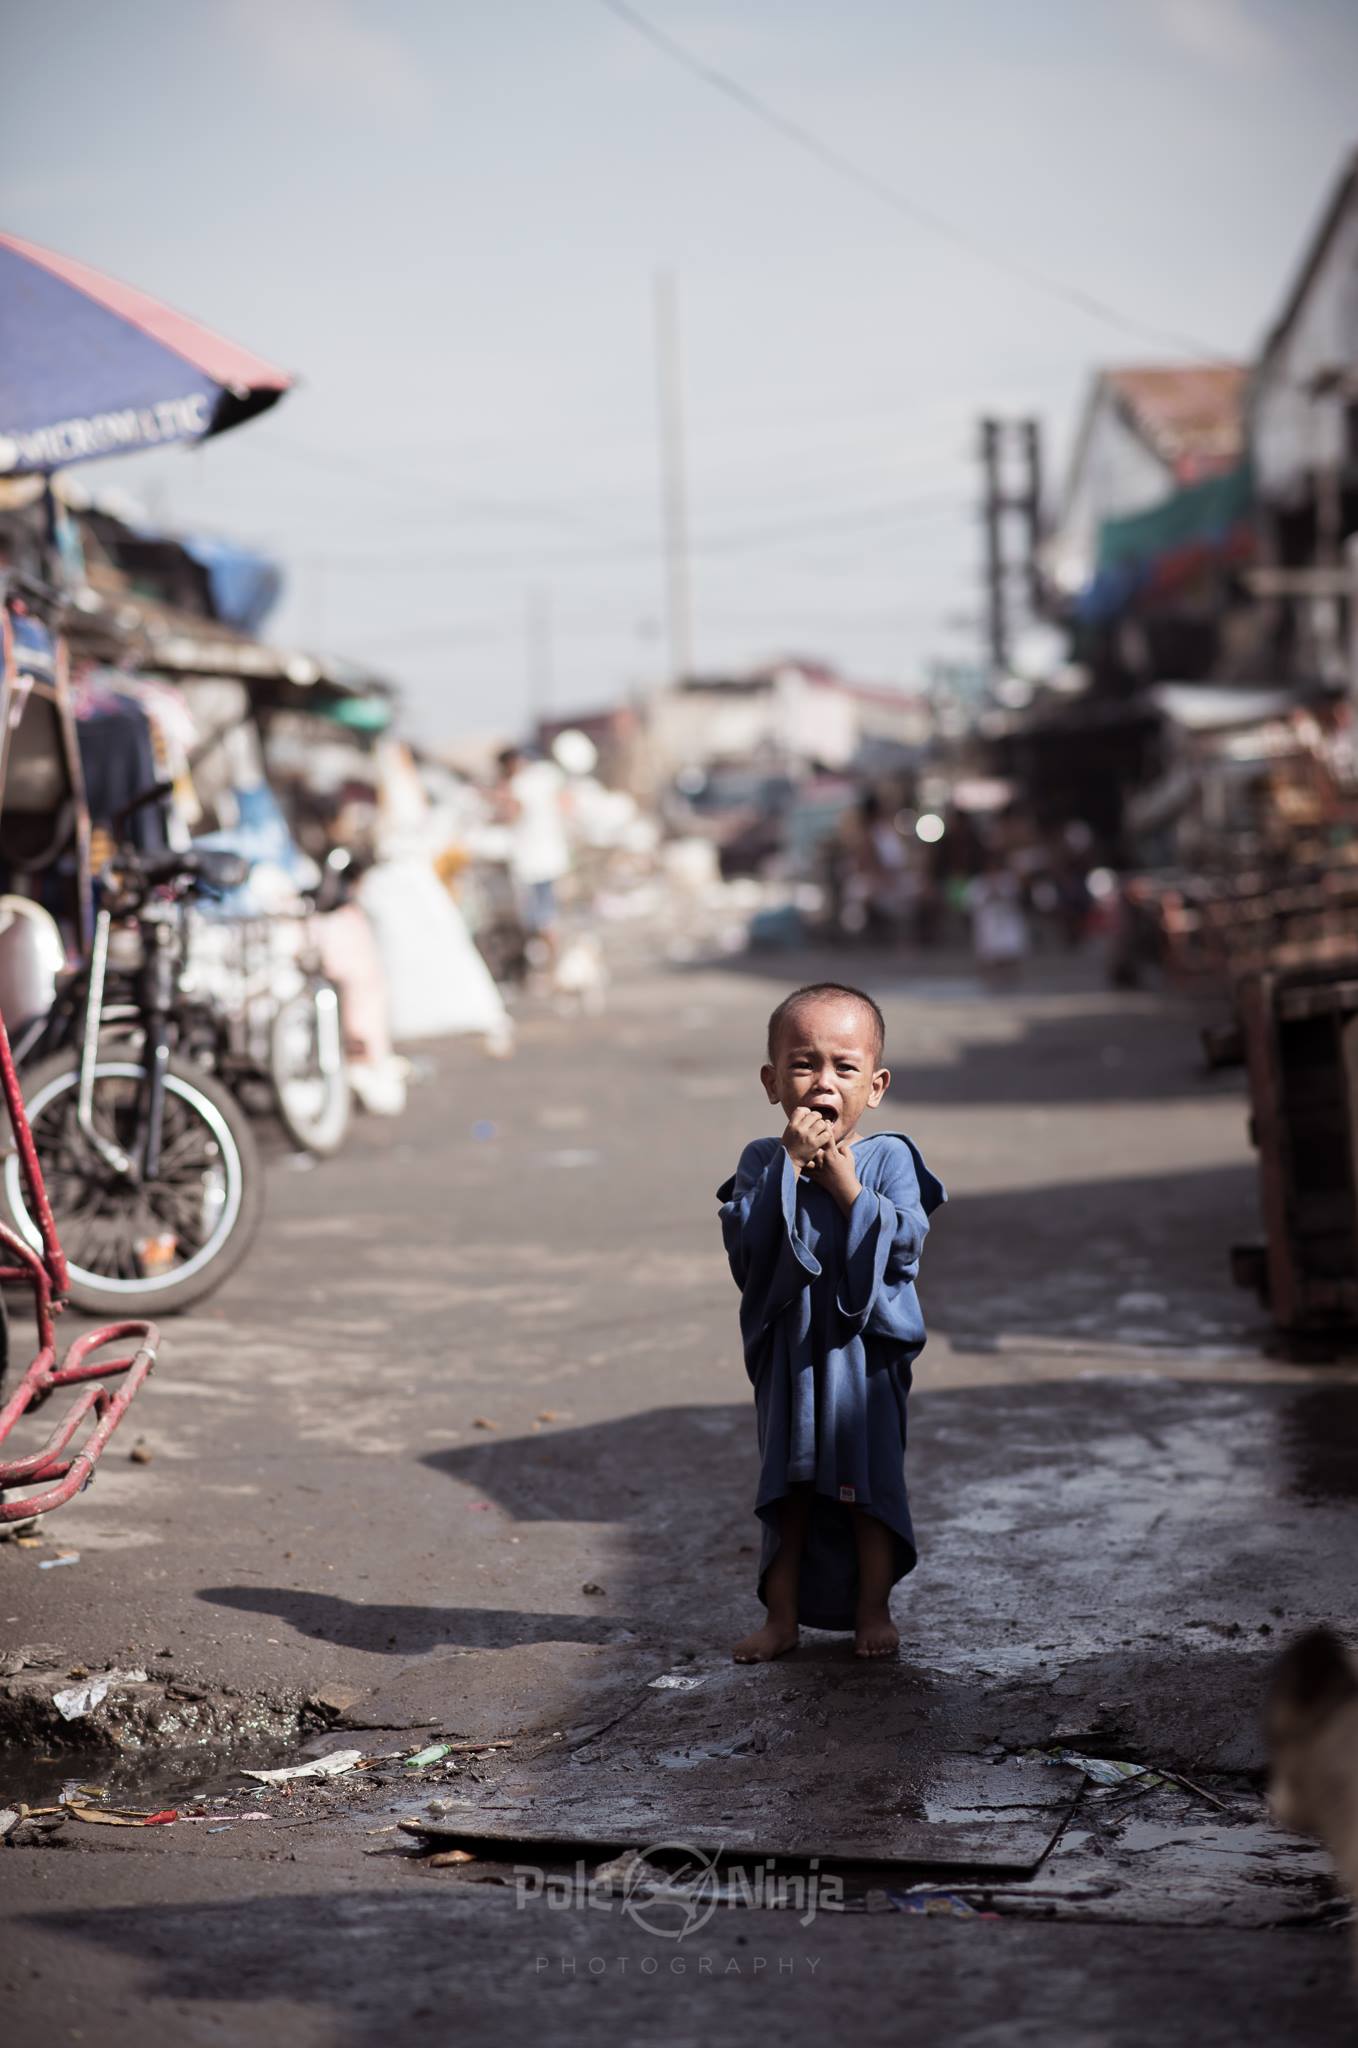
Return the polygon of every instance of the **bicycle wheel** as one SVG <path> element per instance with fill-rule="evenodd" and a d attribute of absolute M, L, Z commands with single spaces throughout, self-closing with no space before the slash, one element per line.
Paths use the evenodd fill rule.
<path fill-rule="evenodd" d="M 348 1130 L 351 1112 L 351 1094 L 341 1035 L 337 992 L 329 983 L 317 977 L 280 1005 L 272 1024 L 270 1042 L 271 1075 L 279 1117 L 292 1141 L 301 1149 L 317 1156 L 331 1156 L 338 1150 Z"/>
<path fill-rule="evenodd" d="M 76 1122 L 79 1070 L 73 1053 L 59 1053 L 24 1075 L 27 1112 L 70 1277 L 71 1300 L 95 1314 L 171 1313 L 203 1299 L 236 1268 L 252 1240 L 262 1209 L 262 1175 L 255 1143 L 242 1110 L 224 1088 L 193 1065 L 171 1056 L 166 1068 L 161 1167 L 152 1183 L 119 1176 L 95 1153 Z M 93 1115 L 95 1129 L 135 1158 L 140 1142 L 144 1073 L 139 1061 L 101 1056 L 95 1068 Z M 30 1212 L 16 1154 L 4 1162 L 3 1195 L 10 1219 L 36 1249 L 42 1240 Z"/>

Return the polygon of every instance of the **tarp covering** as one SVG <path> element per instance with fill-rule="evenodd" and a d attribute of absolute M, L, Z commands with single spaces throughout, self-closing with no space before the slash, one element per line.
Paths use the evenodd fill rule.
<path fill-rule="evenodd" d="M 253 634 L 260 628 L 281 594 L 283 579 L 279 564 L 260 551 L 208 536 L 188 535 L 180 542 L 186 552 L 207 571 L 215 616 L 238 630 Z"/>
<path fill-rule="evenodd" d="M 1204 569 L 1247 559 L 1253 548 L 1251 518 L 1253 486 L 1248 464 L 1188 486 L 1143 512 L 1101 524 L 1096 575 L 1076 602 L 1077 617 L 1093 623 L 1110 619 L 1138 600 L 1162 595 L 1182 585 Z"/>

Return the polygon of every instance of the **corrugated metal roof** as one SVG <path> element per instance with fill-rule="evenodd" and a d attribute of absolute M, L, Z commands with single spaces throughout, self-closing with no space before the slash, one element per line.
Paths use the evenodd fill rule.
<path fill-rule="evenodd" d="M 1104 370 L 1103 378 L 1126 410 L 1139 434 L 1172 470 L 1179 482 L 1189 482 L 1236 466 L 1244 452 L 1244 403 L 1249 372 L 1246 366 L 1234 364 L 1127 366 Z"/>

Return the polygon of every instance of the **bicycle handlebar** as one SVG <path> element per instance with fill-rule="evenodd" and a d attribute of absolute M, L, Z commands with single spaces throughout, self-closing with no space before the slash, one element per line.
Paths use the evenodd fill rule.
<path fill-rule="evenodd" d="M 252 864 L 242 856 L 220 848 L 192 847 L 184 850 L 142 855 L 129 849 L 121 850 L 112 865 L 118 875 L 140 885 L 141 892 L 182 881 L 220 894 L 242 887 L 249 875 Z"/>

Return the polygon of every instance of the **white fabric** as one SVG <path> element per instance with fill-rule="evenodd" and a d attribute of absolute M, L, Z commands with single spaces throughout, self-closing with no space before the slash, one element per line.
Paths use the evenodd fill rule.
<path fill-rule="evenodd" d="M 359 899 L 373 925 L 386 976 L 390 1030 L 394 1042 L 462 1033 L 479 1033 L 499 1042 L 508 1039 L 512 1029 L 500 992 L 470 936 L 461 913 L 427 861 L 414 857 L 383 862 L 368 871 L 358 888 Z"/>
<path fill-rule="evenodd" d="M 562 805 L 565 780 L 558 768 L 548 760 L 526 763 L 512 778 L 508 787 L 520 810 L 511 823 L 511 871 L 515 881 L 526 886 L 558 880 L 569 871 L 571 863 Z"/>

